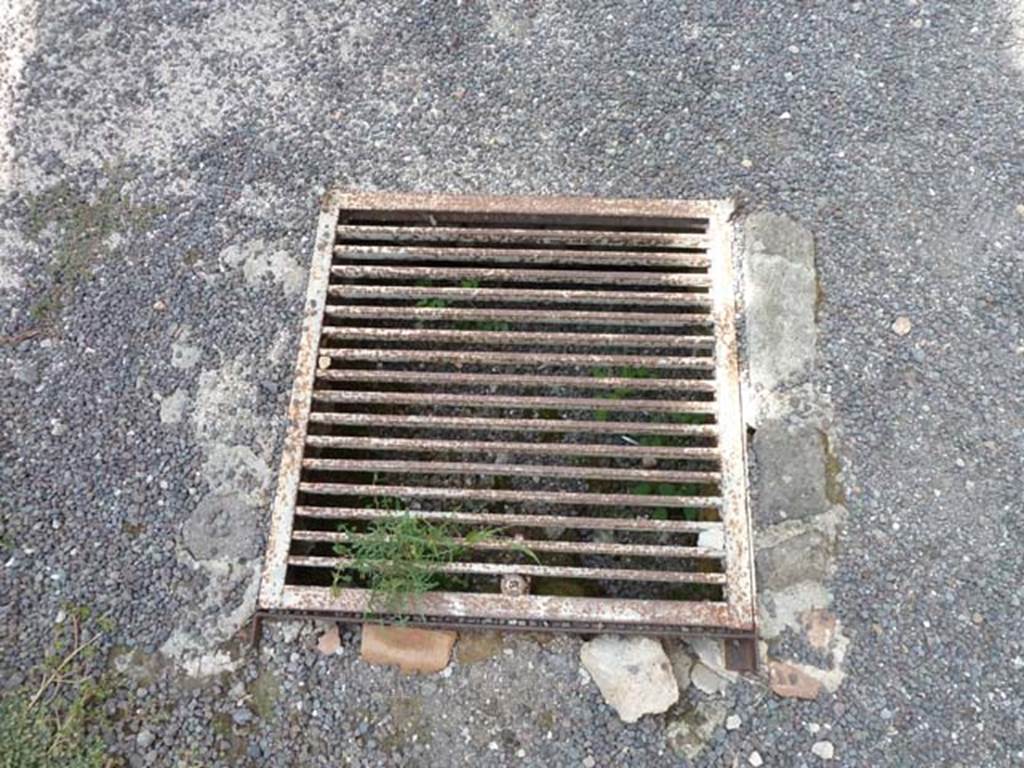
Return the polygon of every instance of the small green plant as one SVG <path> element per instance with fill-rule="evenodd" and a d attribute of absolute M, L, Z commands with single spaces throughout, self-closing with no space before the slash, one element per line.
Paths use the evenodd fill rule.
<path fill-rule="evenodd" d="M 60 246 L 47 249 L 52 255 L 46 267 L 46 283 L 30 307 L 30 316 L 38 326 L 50 327 L 55 323 L 80 284 L 91 279 L 94 264 L 103 256 L 111 254 L 110 237 L 116 234 L 136 234 L 145 230 L 161 209 L 135 205 L 123 189 L 131 174 L 124 170 L 106 166 L 107 184 L 95 190 L 84 190 L 65 181 L 28 197 L 29 215 L 27 230 L 30 237 L 37 241 L 49 225 L 55 225 Z"/>
<path fill-rule="evenodd" d="M 0 700 L 0 768 L 104 768 L 109 765 L 104 744 L 96 733 L 103 720 L 102 704 L 110 694 L 110 684 L 103 676 L 93 673 L 91 663 L 103 634 L 112 628 L 112 623 L 104 616 L 94 621 L 99 630 L 89 630 L 91 612 L 86 606 L 65 605 L 66 618 L 55 628 L 52 646 L 41 666 L 41 680 L 38 687 L 21 689 L 5 694 Z"/>
<path fill-rule="evenodd" d="M 465 279 L 460 282 L 460 287 L 464 289 L 476 289 L 480 287 L 480 281 L 473 279 Z"/>
<path fill-rule="evenodd" d="M 475 529 L 458 538 L 450 525 L 410 516 L 399 499 L 381 498 L 374 499 L 373 506 L 396 514 L 372 522 L 364 533 L 356 532 L 343 522 L 337 528 L 347 538 L 334 544 L 333 552 L 347 561 L 335 567 L 332 576 L 332 590 L 336 591 L 357 576 L 366 583 L 371 592 L 367 613 L 383 612 L 401 614 L 413 613 L 420 596 L 453 581 L 444 572 L 444 566 L 456 561 L 475 546 L 496 539 L 502 528 Z M 536 556 L 531 550 L 510 540 L 508 548 L 536 560 Z"/>
<path fill-rule="evenodd" d="M 613 369 L 602 367 L 592 368 L 590 372 L 592 377 L 597 378 L 609 378 L 613 377 L 631 379 L 643 379 L 650 378 L 651 372 L 645 368 L 630 366 L 625 366 L 617 369 Z"/>
<path fill-rule="evenodd" d="M 671 415 L 671 419 L 674 423 L 697 425 L 706 423 L 707 415 L 699 413 L 675 413 Z"/>
<path fill-rule="evenodd" d="M 635 495 L 673 497 L 698 495 L 702 489 L 699 485 L 687 483 L 682 484 L 641 482 L 630 484 L 629 493 Z M 699 510 L 695 508 L 680 508 L 676 511 L 683 520 L 698 520 Z M 666 520 L 670 517 L 668 508 L 658 507 L 652 510 L 651 515 L 654 520 Z"/>
<path fill-rule="evenodd" d="M 422 308 L 444 309 L 449 305 L 441 298 L 428 298 L 426 299 L 422 299 L 417 302 L 416 306 Z"/>

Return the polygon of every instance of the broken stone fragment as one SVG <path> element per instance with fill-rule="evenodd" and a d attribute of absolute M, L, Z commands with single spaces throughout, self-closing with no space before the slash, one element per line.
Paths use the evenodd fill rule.
<path fill-rule="evenodd" d="M 360 652 L 362 660 L 370 664 L 398 666 L 404 674 L 420 673 L 427 674 L 439 672 L 447 667 L 457 637 L 455 632 L 443 630 L 430 630 L 407 627 L 364 624 L 362 630 L 361 648 Z"/>
<path fill-rule="evenodd" d="M 687 689 L 691 683 L 691 671 L 694 665 L 694 659 L 689 653 L 685 644 L 679 642 L 669 644 L 669 648 L 667 652 L 677 684 L 677 688 L 681 693 Z"/>
<path fill-rule="evenodd" d="M 677 720 L 667 726 L 666 735 L 668 744 L 673 751 L 687 760 L 694 760 L 703 752 L 709 740 L 726 716 L 726 706 L 722 701 L 714 699 L 702 701 L 687 711 Z"/>
<path fill-rule="evenodd" d="M 692 638 L 686 642 L 698 658 L 691 671 L 691 680 L 694 686 L 704 693 L 710 695 L 724 692 L 731 683 L 736 681 L 738 677 L 737 673 L 726 670 L 723 643 L 719 640 L 708 638 Z"/>
<path fill-rule="evenodd" d="M 580 653 L 581 663 L 597 685 L 606 701 L 624 722 L 633 723 L 644 715 L 664 712 L 679 699 L 679 690 L 670 662 L 659 641 L 648 638 L 604 635 L 583 644 Z"/>
<path fill-rule="evenodd" d="M 815 743 L 812 747 L 812 753 L 824 761 L 829 761 L 833 759 L 834 755 L 834 746 L 830 741 L 824 740 Z"/>
<path fill-rule="evenodd" d="M 769 665 L 770 686 L 773 692 L 784 698 L 796 698 L 810 700 L 817 698 L 821 688 L 821 682 L 793 664 L 776 660 L 772 660 Z"/>
<path fill-rule="evenodd" d="M 334 655 L 340 653 L 342 649 L 340 634 L 338 626 L 334 624 L 320 636 L 317 645 L 319 652 L 324 655 Z"/>

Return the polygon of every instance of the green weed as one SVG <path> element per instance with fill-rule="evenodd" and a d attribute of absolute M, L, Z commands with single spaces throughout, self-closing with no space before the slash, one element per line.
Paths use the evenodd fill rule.
<path fill-rule="evenodd" d="M 102 637 L 113 625 L 105 616 L 96 620 L 97 631 L 90 628 L 91 610 L 82 606 L 65 606 L 66 620 L 56 627 L 51 648 L 40 667 L 41 681 L 36 689 L 25 688 L 5 694 L 0 700 L 0 768 L 105 768 L 111 764 L 105 754 L 105 744 L 95 733 L 103 723 L 102 705 L 110 693 L 110 683 L 104 676 L 93 673 L 91 661 Z"/>
<path fill-rule="evenodd" d="M 128 232 L 138 232 L 147 228 L 159 209 L 134 205 L 122 196 L 121 190 L 128 177 L 122 172 L 110 171 L 107 186 L 89 194 L 64 182 L 29 198 L 28 234 L 37 239 L 52 221 L 58 226 L 59 242 L 47 267 L 47 285 L 30 308 L 30 315 L 37 324 L 44 326 L 52 325 L 59 316 L 69 298 L 79 284 L 91 277 L 93 264 L 107 246 L 107 242 L 112 235 Z"/>
<path fill-rule="evenodd" d="M 701 487 L 695 484 L 686 483 L 680 484 L 639 482 L 630 485 L 628 492 L 634 495 L 672 497 L 700 495 Z M 675 510 L 682 519 L 689 520 L 698 520 L 699 510 L 695 508 L 680 508 Z M 658 520 L 669 520 L 670 514 L 667 508 L 658 507 L 653 509 L 651 513 L 652 518 Z"/>
<path fill-rule="evenodd" d="M 349 561 L 336 567 L 332 575 L 332 590 L 336 591 L 357 576 L 370 588 L 369 613 L 385 612 L 399 614 L 413 613 L 420 596 L 458 580 L 443 572 L 443 567 L 457 560 L 478 544 L 496 539 L 502 528 L 475 529 L 458 538 L 451 526 L 410 516 L 399 499 L 374 499 L 375 508 L 396 513 L 392 516 L 373 521 L 364 533 L 356 532 L 344 523 L 339 524 L 338 531 L 347 535 L 348 540 L 334 543 L 334 554 Z M 510 542 L 510 549 L 537 560 L 536 555 L 526 547 Z"/>

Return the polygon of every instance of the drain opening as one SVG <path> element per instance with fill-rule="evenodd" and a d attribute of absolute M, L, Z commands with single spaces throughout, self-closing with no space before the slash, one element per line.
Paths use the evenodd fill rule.
<path fill-rule="evenodd" d="M 380 539 L 381 526 L 402 519 L 443 527 L 452 555 L 432 565 L 434 587 L 416 600 L 413 621 L 557 629 L 708 633 L 749 638 L 754 630 L 753 590 L 737 371 L 727 206 L 718 203 L 414 196 L 333 195 L 322 215 L 285 448 L 260 599 L 263 611 L 311 611 L 358 618 L 371 604 L 370 573 L 358 555 Z"/>

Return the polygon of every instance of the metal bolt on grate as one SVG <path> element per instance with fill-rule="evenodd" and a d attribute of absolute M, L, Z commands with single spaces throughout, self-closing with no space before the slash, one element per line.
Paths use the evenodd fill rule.
<path fill-rule="evenodd" d="M 446 585 L 417 599 L 413 623 L 542 630 L 710 634 L 731 639 L 726 653 L 734 667 L 751 666 L 755 616 L 744 446 L 738 382 L 729 203 L 717 202 L 426 196 L 334 193 L 324 199 L 259 603 L 262 614 L 316 613 L 360 621 L 369 607 L 370 590 L 356 580 L 338 591 L 331 577 L 351 565 L 335 548 L 387 516 L 403 515 L 444 523 L 464 537 L 474 530 L 499 528 L 502 536 L 478 540 L 458 559 L 440 566 Z"/>

